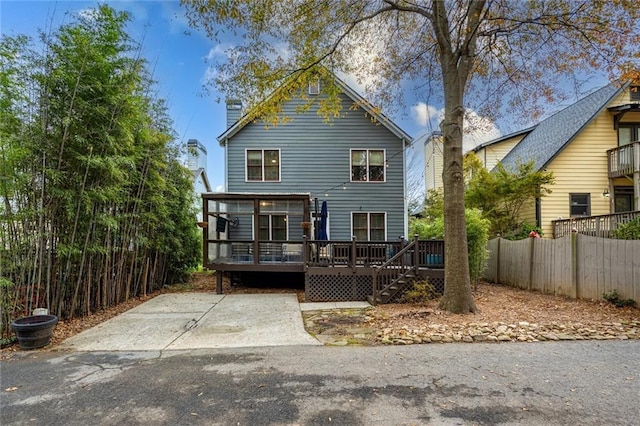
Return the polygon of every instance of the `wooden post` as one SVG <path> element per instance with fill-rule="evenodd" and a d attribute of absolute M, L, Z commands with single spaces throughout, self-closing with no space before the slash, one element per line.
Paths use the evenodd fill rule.
<path fill-rule="evenodd" d="M 496 261 L 495 282 L 500 285 L 500 250 L 502 237 L 497 237 Z"/>
<path fill-rule="evenodd" d="M 357 257 L 356 248 L 356 237 L 352 235 L 351 250 L 350 261 L 352 269 L 354 274 L 356 273 L 356 255 Z"/>
<path fill-rule="evenodd" d="M 532 288 L 534 266 L 535 240 L 538 238 L 530 237 L 529 236 L 530 244 L 529 270 L 528 287 L 526 288 L 530 291 Z"/>
<path fill-rule="evenodd" d="M 219 270 L 217 270 L 215 271 L 216 275 L 216 294 L 221 294 L 223 293 L 222 284 L 223 272 Z"/>
<path fill-rule="evenodd" d="M 419 238 L 418 234 L 414 234 L 414 250 L 413 267 L 416 276 L 418 275 L 420 262 L 419 243 Z"/>
<path fill-rule="evenodd" d="M 308 243 L 308 239 L 306 235 L 303 235 L 303 266 L 305 273 L 308 269 L 309 257 L 309 252 L 310 252 Z"/>
<path fill-rule="evenodd" d="M 571 279 L 572 291 L 574 292 L 573 297 L 576 298 L 580 297 L 581 292 L 578 286 L 578 252 L 577 248 L 578 232 L 572 232 L 571 239 Z"/>

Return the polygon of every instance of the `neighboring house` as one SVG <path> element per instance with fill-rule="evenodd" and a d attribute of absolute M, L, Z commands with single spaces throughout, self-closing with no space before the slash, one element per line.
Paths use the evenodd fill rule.
<path fill-rule="evenodd" d="M 208 180 L 206 171 L 207 161 L 207 151 L 203 144 L 195 139 L 189 139 L 187 143 L 187 168 L 193 173 L 193 185 L 195 197 L 194 205 L 197 212 L 197 217 L 199 222 L 203 222 L 202 205 L 202 194 L 212 191 Z"/>
<path fill-rule="evenodd" d="M 340 116 L 328 122 L 318 112 L 317 102 L 302 112 L 300 107 L 320 94 L 320 81 L 305 87 L 282 105 L 282 112 L 290 119 L 276 126 L 268 126 L 251 111 L 244 112 L 240 101 L 227 101 L 227 128 L 217 139 L 225 151 L 226 193 L 204 194 L 205 214 L 210 218 L 205 239 L 205 267 L 221 272 L 308 272 L 308 265 L 302 260 L 304 242 L 312 240 L 330 240 L 326 245 L 319 243 L 306 254 L 331 265 L 341 260 L 353 267 L 353 276 L 357 275 L 355 265 L 385 262 L 394 252 L 392 244 L 398 244 L 399 237 L 407 235 L 408 222 L 405 189 L 405 149 L 411 142 L 411 137 L 361 97 L 344 82 L 336 78 L 342 104 Z M 362 273 L 371 283 L 371 269 Z M 326 214 L 322 215 L 322 206 L 326 201 Z M 334 275 L 346 274 L 344 269 Z M 334 276 L 333 283 L 340 280 Z"/>
<path fill-rule="evenodd" d="M 488 170 L 492 170 L 516 145 L 534 129 L 534 126 L 526 129 L 506 135 L 501 137 L 481 144 L 472 149 L 472 151 L 478 158 L 484 167 Z"/>
<path fill-rule="evenodd" d="M 442 179 L 443 163 L 443 138 L 441 132 L 433 132 L 428 136 L 427 136 L 424 142 L 425 168 L 425 195 L 428 195 L 429 190 L 435 190 L 441 188 L 443 185 Z"/>
<path fill-rule="evenodd" d="M 592 219 L 580 221 L 581 218 L 640 210 L 640 95 L 638 86 L 628 84 L 621 87 L 609 84 L 542 121 L 534 127 L 519 134 L 487 143 L 476 152 L 482 158 L 492 146 L 506 145 L 524 136 L 500 161 L 507 168 L 513 168 L 520 162 L 534 161 L 535 170 L 553 171 L 555 182 L 551 187 L 552 193 L 532 203 L 522 216 L 522 220 L 540 225 L 546 237 L 561 236 L 574 229 L 579 232 L 594 233 L 603 221 Z M 633 215 L 626 214 L 614 216 L 612 220 L 624 221 Z M 500 154 L 484 161 L 490 167 Z"/>

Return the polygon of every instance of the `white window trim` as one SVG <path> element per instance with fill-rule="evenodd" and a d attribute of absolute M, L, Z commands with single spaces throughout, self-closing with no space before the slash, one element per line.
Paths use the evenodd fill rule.
<path fill-rule="evenodd" d="M 351 148 L 349 152 L 349 178 L 351 183 L 367 183 L 378 184 L 386 182 L 387 174 L 386 167 L 387 169 L 386 149 L 374 148 Z M 353 166 L 352 159 L 352 153 L 354 150 L 359 151 L 366 151 L 367 153 L 366 157 L 367 165 L 367 180 L 363 181 L 357 180 L 353 180 L 352 170 Z M 384 177 L 382 181 L 373 181 L 369 180 L 369 151 L 383 151 L 383 173 Z"/>
<path fill-rule="evenodd" d="M 308 82 L 308 94 L 311 95 L 319 95 L 320 91 L 320 83 L 319 79 L 316 79 Z"/>
<path fill-rule="evenodd" d="M 277 148 L 272 149 L 268 148 L 246 148 L 244 156 L 245 164 L 245 183 L 276 183 L 281 182 L 282 162 L 281 149 Z M 248 180 L 248 161 L 247 159 L 248 151 L 262 151 L 262 180 Z M 266 151 L 277 151 L 278 153 L 279 166 L 278 169 L 278 180 L 265 180 L 265 169 L 264 152 Z"/>
<path fill-rule="evenodd" d="M 271 212 L 267 213 L 260 213 L 259 216 L 269 216 L 269 237 L 268 241 L 273 241 L 272 216 L 274 215 L 281 216 L 285 216 L 286 228 L 286 237 L 284 241 L 289 241 L 289 216 L 287 212 Z M 252 232 L 253 240 L 257 240 L 256 231 L 259 231 L 258 227 L 255 226 L 255 218 L 256 217 L 252 216 Z"/>
<path fill-rule="evenodd" d="M 388 234 L 387 211 L 351 211 L 350 216 L 350 231 L 353 237 L 354 232 L 353 223 L 353 214 L 367 214 L 367 241 L 371 241 L 370 214 L 384 214 L 385 233 L 383 241 L 388 241 Z"/>

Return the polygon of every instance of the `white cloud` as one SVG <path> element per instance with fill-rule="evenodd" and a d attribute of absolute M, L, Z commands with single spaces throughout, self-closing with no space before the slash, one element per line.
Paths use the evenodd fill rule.
<path fill-rule="evenodd" d="M 423 127 L 427 127 L 431 121 L 435 119 L 439 123 L 444 116 L 444 109 L 438 109 L 434 106 L 428 105 L 420 101 L 418 104 L 411 106 L 410 111 L 412 117 L 415 123 Z"/>
<path fill-rule="evenodd" d="M 234 45 L 227 43 L 219 43 L 209 50 L 205 58 L 206 61 L 209 62 L 214 60 L 220 57 L 229 58 L 230 56 L 230 52 L 234 47 Z"/>
<path fill-rule="evenodd" d="M 217 185 L 215 188 L 215 192 L 225 192 L 225 190 L 224 185 L 220 184 L 222 185 Z"/>
<path fill-rule="evenodd" d="M 466 110 L 464 120 L 463 151 L 466 152 L 478 145 L 501 136 L 501 132 L 492 120 L 486 117 L 479 116 L 474 110 Z M 444 109 L 439 109 L 434 106 L 420 102 L 410 108 L 411 116 L 416 124 L 427 129 L 433 129 L 440 130 L 439 126 L 444 117 Z"/>
<path fill-rule="evenodd" d="M 480 116 L 474 111 L 468 109 L 465 113 L 463 144 L 463 151 L 466 152 L 472 149 L 479 144 L 495 139 L 501 136 L 501 133 L 493 121 L 487 117 Z"/>
<path fill-rule="evenodd" d="M 210 49 L 204 59 L 207 65 L 204 72 L 201 82 L 206 85 L 214 81 L 219 73 L 215 66 L 220 62 L 226 62 L 230 58 L 234 45 L 229 43 L 219 43 Z"/>

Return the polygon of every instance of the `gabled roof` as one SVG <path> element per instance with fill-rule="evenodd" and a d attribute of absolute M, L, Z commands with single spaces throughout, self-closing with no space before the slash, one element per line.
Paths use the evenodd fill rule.
<path fill-rule="evenodd" d="M 211 187 L 207 177 L 206 171 L 204 168 L 200 168 L 196 170 L 190 170 L 193 174 L 193 183 L 194 181 L 194 184 L 201 175 L 205 186 L 206 193 L 207 192 L 211 192 Z"/>
<path fill-rule="evenodd" d="M 584 98 L 549 117 L 541 122 L 506 155 L 501 162 L 507 169 L 514 168 L 519 161 L 534 161 L 534 170 L 540 170 L 546 167 L 598 114 L 604 110 L 608 103 L 622 91 L 625 86 L 621 88 L 612 83 L 592 93 Z"/>
<path fill-rule="evenodd" d="M 474 147 L 471 151 L 473 152 L 477 152 L 482 149 L 504 141 L 521 135 L 525 135 L 531 132 L 536 126 L 533 126 L 528 128 L 505 135 L 500 137 L 480 144 Z"/>
<path fill-rule="evenodd" d="M 335 75 L 333 75 L 337 86 L 350 98 L 355 102 L 378 122 L 390 131 L 397 137 L 407 144 L 411 144 L 412 138 L 391 120 L 374 107 L 353 89 Z M 232 137 L 248 124 L 252 121 L 248 119 L 252 112 L 248 112 L 232 125 L 223 132 L 217 139 L 221 145 L 224 145 L 225 141 Z"/>

